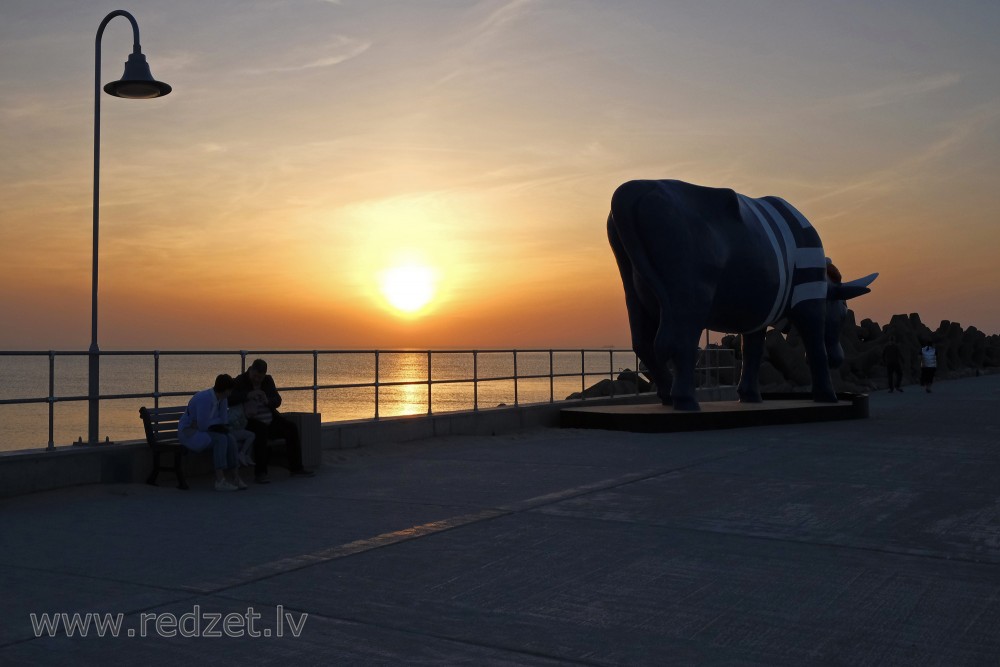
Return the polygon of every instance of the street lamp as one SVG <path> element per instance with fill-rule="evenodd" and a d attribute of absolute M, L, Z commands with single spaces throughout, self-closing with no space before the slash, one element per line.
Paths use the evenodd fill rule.
<path fill-rule="evenodd" d="M 104 91 L 113 96 L 132 99 L 144 99 L 164 96 L 171 92 L 171 86 L 154 79 L 144 56 L 141 51 L 138 26 L 134 16 L 123 10 L 117 10 L 108 14 L 101 23 L 97 32 L 95 50 L 94 165 L 93 212 L 92 295 L 92 333 L 89 354 L 89 380 L 88 392 L 89 408 L 88 441 L 90 445 L 98 445 L 99 411 L 99 378 L 100 356 L 97 340 L 98 318 L 98 255 L 99 219 L 100 125 L 101 40 L 106 26 L 116 16 L 125 16 L 132 25 L 134 41 L 133 52 L 129 55 L 122 78 L 104 86 Z"/>

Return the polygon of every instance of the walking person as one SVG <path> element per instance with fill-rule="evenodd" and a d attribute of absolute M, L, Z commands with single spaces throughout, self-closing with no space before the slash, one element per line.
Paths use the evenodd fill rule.
<path fill-rule="evenodd" d="M 882 351 L 882 358 L 887 370 L 888 382 L 888 391 L 891 393 L 897 390 L 900 392 L 904 391 L 901 386 L 902 375 L 903 355 L 896 341 L 896 337 L 893 333 L 889 338 L 889 342 L 885 346 Z"/>
<path fill-rule="evenodd" d="M 268 472 L 268 438 L 281 438 L 285 440 L 290 473 L 294 477 L 311 477 L 315 473 L 303 467 L 300 437 L 297 426 L 276 410 L 282 404 L 282 400 L 272 376 L 267 374 L 268 364 L 262 359 L 255 359 L 247 370 L 236 378 L 233 392 L 230 400 L 233 405 L 243 405 L 247 420 L 246 428 L 254 433 L 254 445 L 255 481 L 262 484 L 269 483 Z"/>
<path fill-rule="evenodd" d="M 220 491 L 246 490 L 247 486 L 238 475 L 237 466 L 236 440 L 229 434 L 227 399 L 234 387 L 234 379 L 227 374 L 221 374 L 216 377 L 213 387 L 196 393 L 190 400 L 184 413 L 178 423 L 178 437 L 182 445 L 195 452 L 202 452 L 211 447 L 215 474 L 215 490 Z"/>
<path fill-rule="evenodd" d="M 931 389 L 936 371 L 937 366 L 936 355 L 936 350 L 932 342 L 926 340 L 926 344 L 920 349 L 921 361 L 921 370 L 920 383 L 925 389 L 927 393 L 931 393 Z"/>

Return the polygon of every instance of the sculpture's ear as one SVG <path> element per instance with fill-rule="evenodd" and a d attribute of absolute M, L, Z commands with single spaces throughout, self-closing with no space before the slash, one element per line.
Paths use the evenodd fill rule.
<path fill-rule="evenodd" d="M 869 293 L 871 290 L 867 287 L 880 275 L 876 272 L 868 275 L 862 278 L 847 282 L 829 284 L 827 298 L 835 300 L 846 300 Z"/>

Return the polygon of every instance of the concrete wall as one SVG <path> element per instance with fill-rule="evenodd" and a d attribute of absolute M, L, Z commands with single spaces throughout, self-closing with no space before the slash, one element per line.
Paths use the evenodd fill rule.
<path fill-rule="evenodd" d="M 571 401 L 438 414 L 388 418 L 377 421 L 335 422 L 318 425 L 318 417 L 310 414 L 296 420 L 304 439 L 303 456 L 306 467 L 315 468 L 321 464 L 321 449 L 326 450 L 364 447 L 379 443 L 403 442 L 448 435 L 491 435 L 535 428 L 558 427 L 560 410 L 569 407 L 621 404 L 656 401 L 655 395 Z M 144 482 L 152 467 L 151 454 L 144 440 L 96 447 L 84 446 L 60 447 L 51 452 L 43 449 L 0 452 L 0 498 L 82 484 Z M 735 388 L 725 387 L 697 391 L 700 401 L 735 400 Z M 190 456 L 186 462 L 185 474 L 193 477 L 211 472 L 208 457 Z M 159 483 L 163 486 L 174 485 L 171 473 L 161 473 Z"/>
<path fill-rule="evenodd" d="M 147 444 L 143 441 L 103 446 L 73 446 L 56 448 L 53 452 L 43 449 L 0 452 L 0 497 L 7 497 L 73 485 L 130 481 L 144 481 L 152 466 L 151 454 Z"/>

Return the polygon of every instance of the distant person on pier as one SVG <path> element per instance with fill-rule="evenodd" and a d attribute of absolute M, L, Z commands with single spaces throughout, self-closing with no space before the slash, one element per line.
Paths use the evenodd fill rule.
<path fill-rule="evenodd" d="M 235 386 L 229 401 L 234 405 L 243 405 L 247 420 L 246 428 L 254 433 L 254 443 L 255 481 L 262 484 L 270 481 L 268 477 L 268 438 L 281 438 L 285 440 L 291 476 L 311 477 L 315 474 L 303 467 L 300 438 L 297 426 L 279 413 L 277 409 L 282 404 L 282 399 L 277 390 L 276 385 L 271 375 L 267 374 L 268 364 L 262 359 L 255 359 L 247 370 L 235 379 Z"/>
<path fill-rule="evenodd" d="M 903 355 L 896 341 L 896 337 L 893 333 L 889 338 L 889 342 L 885 346 L 882 351 L 882 358 L 887 370 L 888 382 L 888 390 L 890 393 L 896 390 L 902 392 L 901 384 L 902 376 Z"/>
<path fill-rule="evenodd" d="M 937 364 L 936 357 L 936 350 L 932 342 L 925 340 L 925 345 L 920 349 L 921 361 L 921 370 L 920 383 L 925 389 L 927 393 L 931 393 L 931 389 L 936 371 Z"/>
<path fill-rule="evenodd" d="M 227 399 L 234 388 L 234 379 L 227 374 L 219 374 L 216 379 L 213 387 L 196 393 L 190 400 L 184 413 L 178 423 L 178 437 L 182 445 L 195 452 L 201 452 L 211 447 L 215 472 L 215 490 L 220 491 L 245 490 L 247 486 L 238 475 L 237 464 L 236 440 L 229 435 Z"/>

